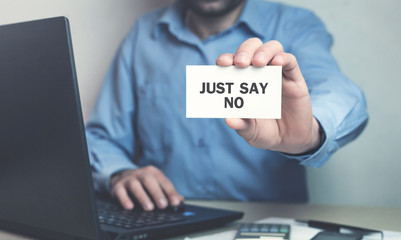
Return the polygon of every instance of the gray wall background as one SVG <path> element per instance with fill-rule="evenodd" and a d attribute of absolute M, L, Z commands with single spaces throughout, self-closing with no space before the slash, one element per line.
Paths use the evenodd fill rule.
<path fill-rule="evenodd" d="M 401 82 L 399 71 L 401 67 L 401 0 L 385 0 L 381 1 L 367 0 L 283 0 L 282 2 L 311 9 L 322 18 L 330 32 L 334 35 L 335 42 L 332 50 L 337 59 L 342 70 L 366 92 L 370 121 L 366 130 L 357 140 L 338 151 L 326 165 L 319 169 L 308 169 L 308 183 L 310 190 L 310 202 L 322 204 L 379 206 L 401 206 L 401 109 L 398 98 L 401 94 Z M 154 8 L 168 4 L 173 1 L 151 0 L 71 0 L 67 1 L 57 0 L 0 0 L 0 24 L 64 15 L 70 19 L 81 97 L 85 119 L 89 116 L 107 68 L 121 40 L 128 31 L 137 17 Z"/>

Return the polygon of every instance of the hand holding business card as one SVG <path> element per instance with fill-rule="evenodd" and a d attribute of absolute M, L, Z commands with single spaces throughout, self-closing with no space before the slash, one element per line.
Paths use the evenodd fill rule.
<path fill-rule="evenodd" d="M 238 68 L 234 66 L 227 67 L 211 66 L 187 66 L 186 73 L 186 83 L 187 99 L 186 112 L 187 118 L 254 118 L 277 119 L 281 118 L 281 88 L 282 66 L 268 66 L 260 68 L 253 67 L 243 68 Z"/>
<path fill-rule="evenodd" d="M 313 152 L 321 146 L 324 138 L 319 123 L 312 114 L 312 107 L 308 88 L 301 72 L 296 57 L 283 51 L 283 46 L 277 41 L 270 41 L 263 44 L 258 38 L 252 38 L 243 42 L 238 48 L 235 54 L 229 53 L 222 54 L 217 58 L 216 64 L 221 67 L 216 67 L 212 70 L 190 68 L 190 79 L 187 79 L 187 117 L 226 117 L 226 124 L 233 129 L 252 146 L 259 148 L 293 154 L 304 154 Z M 202 105 L 207 105 L 206 110 Z M 281 77 L 281 81 L 276 81 Z"/>

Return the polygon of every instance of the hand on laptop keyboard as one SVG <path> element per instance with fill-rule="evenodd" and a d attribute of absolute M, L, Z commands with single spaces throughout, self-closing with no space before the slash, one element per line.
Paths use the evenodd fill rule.
<path fill-rule="evenodd" d="M 185 200 L 175 189 L 173 185 L 170 181 L 160 170 L 153 166 L 147 166 L 147 167 L 131 170 L 124 170 L 112 175 L 111 180 L 111 193 L 120 203 L 124 209 L 130 210 L 140 205 L 144 210 L 149 211 L 154 210 L 155 206 L 160 209 L 165 209 L 170 205 L 174 207 L 179 205 Z"/>
<path fill-rule="evenodd" d="M 169 203 L 165 208 L 159 208 L 157 207 L 152 210 L 154 211 L 173 212 L 184 212 L 185 208 L 185 204 L 182 200 L 178 205 L 173 205 Z M 137 211 L 150 211 L 146 209 L 134 198 L 135 197 L 130 196 L 132 200 L 135 207 L 135 208 L 131 210 Z M 156 204 L 153 202 L 152 200 L 153 204 Z M 118 202 L 115 204 L 119 204 Z M 127 210 L 126 208 L 125 210 Z M 121 205 L 120 206 L 121 208 Z"/>
<path fill-rule="evenodd" d="M 111 226 L 129 229 L 163 224 L 181 221 L 185 221 L 185 216 L 180 213 L 184 211 L 184 204 L 175 207 L 171 206 L 168 207 L 163 210 L 158 209 L 154 211 L 143 211 L 143 208 L 138 207 L 131 211 L 122 209 L 121 207 L 111 202 L 106 201 L 99 198 L 97 202 L 99 222 L 102 224 L 111 225 Z"/>

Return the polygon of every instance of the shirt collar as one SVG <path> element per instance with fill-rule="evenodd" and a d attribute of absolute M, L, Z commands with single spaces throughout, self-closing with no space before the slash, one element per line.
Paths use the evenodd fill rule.
<path fill-rule="evenodd" d="M 184 17 L 185 11 L 184 7 L 180 1 L 181 0 L 177 0 L 172 4 L 165 8 L 164 11 L 158 21 L 158 23 L 153 33 L 156 38 L 158 37 L 163 26 L 164 27 L 168 27 L 169 30 L 175 35 L 179 34 L 179 31 L 185 28 L 185 24 Z"/>
<path fill-rule="evenodd" d="M 257 1 L 251 0 L 247 0 L 247 1 L 241 14 L 236 24 L 243 24 L 251 31 L 259 37 L 263 37 L 265 35 L 263 21 L 260 20 L 264 19 L 264 18 L 260 16 L 260 10 L 257 5 Z"/>
<path fill-rule="evenodd" d="M 181 37 L 183 32 L 186 31 L 185 21 L 184 20 L 185 8 L 180 0 L 178 0 L 166 8 L 159 19 L 158 24 L 153 33 L 156 38 L 159 36 L 162 26 L 167 26 L 170 32 L 174 35 L 179 38 Z M 243 10 L 238 20 L 234 25 L 235 26 L 242 24 L 259 37 L 263 38 L 265 34 L 264 31 L 265 25 L 262 23 L 266 21 L 261 21 L 260 11 L 257 5 L 257 1 L 251 0 L 247 0 Z"/>

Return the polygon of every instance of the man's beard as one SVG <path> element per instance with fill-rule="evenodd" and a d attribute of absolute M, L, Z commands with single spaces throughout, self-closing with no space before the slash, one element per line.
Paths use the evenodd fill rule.
<path fill-rule="evenodd" d="M 223 16 L 229 13 L 238 7 L 241 3 L 245 1 L 246 0 L 181 0 L 186 6 L 187 7 L 195 13 L 201 16 L 206 17 L 218 17 Z M 221 6 L 217 9 L 206 9 L 202 7 L 202 2 L 206 3 L 221 2 Z"/>

